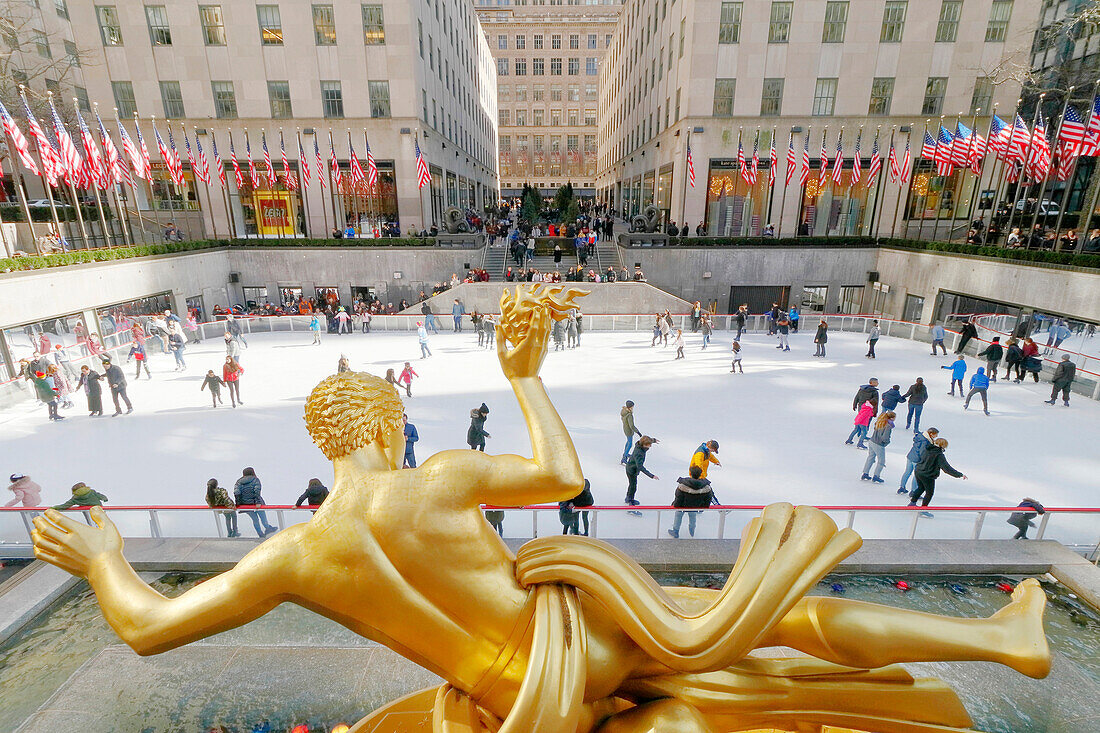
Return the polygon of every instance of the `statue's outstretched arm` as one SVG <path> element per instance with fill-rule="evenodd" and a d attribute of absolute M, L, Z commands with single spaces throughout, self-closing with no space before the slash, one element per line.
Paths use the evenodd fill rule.
<path fill-rule="evenodd" d="M 156 654 L 246 623 L 264 614 L 289 597 L 282 594 L 281 581 L 293 577 L 293 568 L 286 566 L 299 554 L 286 547 L 295 533 L 293 528 L 269 540 L 245 556 L 233 569 L 201 583 L 178 597 L 170 599 L 160 594 L 143 581 L 123 557 L 121 536 L 100 507 L 89 510 L 96 526 L 83 525 L 51 509 L 34 520 L 33 542 L 36 557 L 86 579 L 94 591 L 105 618 L 120 637 L 140 655 Z"/>

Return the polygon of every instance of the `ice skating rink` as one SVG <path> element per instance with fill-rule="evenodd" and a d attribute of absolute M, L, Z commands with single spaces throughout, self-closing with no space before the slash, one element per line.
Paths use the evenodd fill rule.
<path fill-rule="evenodd" d="M 757 332 L 743 338 L 745 374 L 729 374 L 730 333 L 718 332 L 705 352 L 699 335 L 686 334 L 686 359 L 673 362 L 674 348 L 651 347 L 648 333 L 585 333 L 581 348 L 548 354 L 541 375 L 572 436 L 598 504 L 622 504 L 626 482 L 620 462 L 624 440 L 618 412 L 626 399 L 634 400 L 637 428 L 661 440 L 650 452 L 647 467 L 661 479 L 639 478 L 638 499 L 644 504 L 669 505 L 694 449 L 705 439 L 719 440 L 722 465 L 709 471 L 718 497 L 724 504 L 762 504 L 779 501 L 825 505 L 901 505 L 907 500 L 895 494 L 912 438 L 904 429 L 905 404 L 901 406 L 882 486 L 859 481 L 866 452 L 843 444 L 853 421 L 852 400 L 857 387 L 876 375 L 882 391 L 897 383 L 903 391 L 921 375 L 931 391 L 921 426 L 936 426 L 950 442 L 947 459 L 970 479 L 939 478 L 933 506 L 1013 506 L 1028 495 L 1049 506 L 1095 506 L 1100 472 L 1100 403 L 1075 395 L 1070 408 L 1047 406 L 1050 383 L 996 384 L 989 389 L 991 417 L 982 414 L 980 400 L 964 413 L 960 399 L 947 396 L 950 356 L 931 357 L 925 344 L 883 337 L 875 361 L 866 360 L 863 335 L 831 333 L 828 359 L 813 358 L 812 332 L 792 335 L 790 353 L 775 349 L 776 340 Z M 27 403 L 0 413 L 0 474 L 27 473 L 42 485 L 45 504 L 66 501 L 71 484 L 81 480 L 108 496 L 112 505 L 200 505 L 211 476 L 230 489 L 244 466 L 254 466 L 269 504 L 292 504 L 313 476 L 331 486 L 331 466 L 308 438 L 302 418 L 304 400 L 317 381 L 336 371 L 339 356 L 346 353 L 354 369 L 381 375 L 409 359 L 419 374 L 405 408 L 421 437 L 415 449 L 420 462 L 439 450 L 464 448 L 470 410 L 485 401 L 489 407 L 487 452 L 531 454 L 518 405 L 498 366 L 495 350 L 479 349 L 470 330 L 458 335 L 445 330 L 429 339 L 434 356 L 421 361 L 415 333 L 326 335 L 321 346 L 312 346 L 310 333 L 252 335 L 241 357 L 243 406 L 211 408 L 208 393 L 198 391 L 208 368 L 220 372 L 225 350 L 220 338 L 187 348 L 187 372 L 174 372 L 171 355 L 152 354 L 153 379 L 132 380 L 133 364 L 124 364 L 135 413 L 114 418 L 106 388 L 104 418 L 87 418 L 84 395 L 77 393 L 63 423 L 48 423 L 44 405 Z M 912 514 L 861 514 L 854 527 L 869 537 L 906 537 Z M 652 511 L 641 517 L 600 515 L 600 535 L 653 537 L 657 528 Z M 969 537 L 975 516 L 937 512 L 934 520 L 921 520 L 918 537 Z M 1048 536 L 1068 542 L 1096 542 L 1096 519 L 1053 516 Z M 0 538 L 26 540 L 20 519 L 12 514 L 0 519 Z M 1005 514 L 987 517 L 983 537 L 1011 537 Z M 505 534 L 530 536 L 530 517 L 508 516 Z M 702 517 L 698 536 L 715 536 L 717 513 Z M 561 531 L 554 512 L 540 518 L 540 534 Z M 726 532 L 736 535 L 749 513 L 730 515 Z M 147 533 L 146 515 L 134 515 L 132 533 Z M 214 534 L 210 516 L 202 516 L 201 534 Z M 242 516 L 241 532 L 251 536 L 251 524 Z M 178 528 L 187 518 L 165 520 Z M 305 512 L 287 521 L 305 521 Z"/>

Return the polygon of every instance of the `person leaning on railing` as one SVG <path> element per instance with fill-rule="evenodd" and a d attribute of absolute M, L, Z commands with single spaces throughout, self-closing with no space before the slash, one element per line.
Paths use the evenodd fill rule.
<path fill-rule="evenodd" d="M 232 538 L 241 536 L 238 529 L 235 506 L 226 489 L 220 486 L 216 478 L 212 478 L 207 481 L 206 502 L 211 509 L 219 509 L 224 519 L 228 537 Z"/>

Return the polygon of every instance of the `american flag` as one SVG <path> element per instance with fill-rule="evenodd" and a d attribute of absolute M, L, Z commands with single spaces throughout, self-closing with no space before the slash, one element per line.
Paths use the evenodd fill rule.
<path fill-rule="evenodd" d="M 16 123 L 2 103 L 0 103 L 0 118 L 2 118 L 3 127 L 5 131 L 11 138 L 19 155 L 21 161 L 26 169 L 30 171 L 35 175 L 39 175 L 39 169 L 30 153 L 29 144 Z"/>
<path fill-rule="evenodd" d="M 788 150 L 787 153 L 786 164 L 785 187 L 789 185 L 793 177 L 797 164 L 795 150 L 793 146 L 793 130 L 789 134 Z"/>
<path fill-rule="evenodd" d="M 1100 95 L 1096 95 L 1094 101 L 1082 144 L 1081 155 L 1086 157 L 1095 156 L 1100 152 Z"/>
<path fill-rule="evenodd" d="M 54 128 L 58 143 L 58 147 L 65 177 L 72 186 L 83 187 L 83 162 L 70 135 L 55 108 L 51 99 L 50 104 Z"/>
<path fill-rule="evenodd" d="M 909 179 L 912 167 L 912 162 L 910 144 L 911 133 L 907 137 L 905 150 L 901 166 L 901 174 L 900 179 L 901 183 L 906 183 Z"/>
<path fill-rule="evenodd" d="M 138 144 L 144 168 L 144 175 L 140 177 L 151 179 L 151 171 L 152 171 L 150 155 L 140 129 L 140 124 L 135 116 L 135 131 L 137 136 Z"/>
<path fill-rule="evenodd" d="M 378 184 L 378 170 L 377 165 L 370 147 L 369 142 L 365 135 L 366 160 L 367 164 L 367 178 L 368 186 L 373 190 Z"/>
<path fill-rule="evenodd" d="M 184 135 L 186 151 L 187 151 L 188 162 L 194 175 L 197 177 L 201 178 L 198 173 L 198 165 L 187 134 L 185 128 L 181 122 L 181 130 Z"/>
<path fill-rule="evenodd" d="M 130 167 L 138 177 L 144 179 L 146 173 L 143 160 L 139 151 L 120 120 L 118 120 L 118 128 L 123 150 L 129 159 L 131 164 Z M 133 185 L 132 177 L 131 179 L 131 185 Z"/>
<path fill-rule="evenodd" d="M 941 124 L 935 153 L 937 175 L 942 176 L 947 176 L 951 174 L 953 170 L 952 160 L 951 156 L 953 140 L 951 134 Z"/>
<path fill-rule="evenodd" d="M 1017 160 L 1022 161 L 1027 152 L 1028 143 L 1031 138 L 1031 134 L 1024 120 L 1017 113 L 1014 123 L 1014 128 L 1009 142 L 1007 154 L 1007 161 Z"/>
<path fill-rule="evenodd" d="M 961 167 L 966 167 L 969 162 L 969 153 L 971 142 L 971 138 L 973 131 L 957 120 L 955 134 L 951 146 L 951 162 L 954 166 Z"/>
<path fill-rule="evenodd" d="M 132 186 L 133 180 L 129 169 L 121 158 L 96 109 L 96 116 L 101 136 L 101 142 L 106 159 L 106 167 L 111 183 L 118 184 L 125 181 Z"/>
<path fill-rule="evenodd" d="M 331 171 L 331 175 L 335 182 L 336 187 L 339 188 L 341 175 L 337 155 L 334 148 L 331 130 L 329 132 Z"/>
<path fill-rule="evenodd" d="M 212 130 L 211 135 L 212 154 L 215 164 L 215 168 L 219 182 L 222 188 L 225 188 L 227 183 L 226 174 L 222 160 L 217 148 L 215 133 Z"/>
<path fill-rule="evenodd" d="M 874 140 L 871 155 L 871 161 L 868 168 L 866 185 L 869 187 L 873 184 L 882 166 L 882 162 L 879 145 L 879 133 L 877 130 Z"/>
<path fill-rule="evenodd" d="M 1059 132 L 1057 148 L 1058 156 L 1057 174 L 1058 180 L 1065 181 L 1069 175 L 1069 171 L 1080 152 L 1085 137 L 1085 125 L 1080 115 L 1074 107 L 1067 106 Z"/>
<path fill-rule="evenodd" d="M 820 156 L 820 167 L 818 183 L 820 188 L 828 178 L 828 173 L 829 159 L 827 147 L 827 126 L 823 132 Z"/>
<path fill-rule="evenodd" d="M 744 153 L 742 142 L 739 134 L 738 151 L 738 172 L 743 181 L 748 182 L 748 173 L 746 159 Z"/>
<path fill-rule="evenodd" d="M 693 189 L 695 186 L 695 173 L 689 140 L 687 143 L 687 151 L 686 160 L 689 184 Z"/>
<path fill-rule="evenodd" d="M 311 179 L 311 174 L 309 164 L 302 146 L 300 135 L 300 132 L 296 131 L 297 144 L 298 148 L 299 166 L 302 172 L 303 179 L 306 186 L 310 185 Z"/>
<path fill-rule="evenodd" d="M 285 144 L 282 130 L 280 129 L 279 134 L 281 153 L 281 157 L 284 175 L 284 185 L 289 189 L 293 190 L 294 185 L 291 181 L 291 172 L 285 148 Z"/>
<path fill-rule="evenodd" d="M 935 160 L 936 156 L 937 145 L 936 141 L 926 128 L 924 135 L 923 143 L 920 155 L 921 158 L 927 160 Z"/>
<path fill-rule="evenodd" d="M 243 176 L 235 152 L 231 131 L 228 133 L 230 146 L 231 162 L 234 172 L 235 182 L 239 192 L 243 187 Z"/>
<path fill-rule="evenodd" d="M 836 153 L 833 165 L 833 169 L 832 180 L 834 184 L 840 184 L 842 180 L 843 164 L 843 127 L 838 134 Z"/>
<path fill-rule="evenodd" d="M 777 158 L 774 140 L 775 136 L 775 131 L 773 127 L 773 132 L 771 138 L 769 157 L 769 167 L 768 174 L 769 178 L 768 182 L 769 188 L 774 188 L 775 178 L 776 178 Z"/>
<path fill-rule="evenodd" d="M 417 138 L 414 138 L 418 184 L 418 188 L 421 189 L 430 183 L 431 179 L 430 171 L 426 161 L 420 150 Z"/>
<path fill-rule="evenodd" d="M 250 182 L 254 191 L 260 188 L 260 178 L 250 151 L 250 141 L 247 129 L 245 130 L 246 146 L 246 155 L 250 177 Z"/>
<path fill-rule="evenodd" d="M 198 167 L 195 173 L 204 184 L 210 184 L 209 165 L 197 133 L 196 134 L 196 147 L 198 162 Z"/>
<path fill-rule="evenodd" d="M 265 173 L 270 187 L 274 187 L 277 182 L 277 177 L 271 159 L 266 141 L 266 132 L 261 129 L 261 143 L 263 152 L 265 168 Z"/>
<path fill-rule="evenodd" d="M 804 187 L 807 184 L 811 170 L 809 147 L 810 130 L 808 129 L 804 137 L 804 145 L 800 175 L 800 186 Z"/>
<path fill-rule="evenodd" d="M 988 147 L 988 141 L 979 133 L 975 131 L 971 135 L 972 141 L 969 151 L 969 166 L 972 172 L 976 175 L 980 175 Z"/>
<path fill-rule="evenodd" d="M 994 113 L 991 122 L 990 139 L 988 143 L 989 148 L 993 150 L 995 157 L 1003 159 L 1006 151 L 1008 147 L 1009 139 L 1011 135 L 1011 128 Z"/>
<path fill-rule="evenodd" d="M 859 183 L 862 177 L 861 165 L 861 146 L 862 128 L 858 133 L 853 155 L 853 166 L 851 175 L 850 186 L 854 186 Z"/>
<path fill-rule="evenodd" d="M 750 185 L 756 185 L 758 178 L 759 154 L 758 146 L 759 144 L 759 130 L 758 130 L 755 138 L 753 152 L 749 172 L 749 181 Z"/>
<path fill-rule="evenodd" d="M 174 163 L 170 152 L 154 123 L 153 128 L 159 151 L 164 161 L 169 174 L 173 181 L 175 180 Z"/>
<path fill-rule="evenodd" d="M 896 147 L 892 139 L 888 156 L 888 169 L 890 182 L 895 184 L 899 182 L 901 173 L 896 154 Z"/>
<path fill-rule="evenodd" d="M 176 184 L 179 186 L 184 186 L 184 180 L 182 164 L 179 152 L 174 141 L 174 137 L 171 128 L 170 122 L 167 129 L 172 158 L 172 165 L 170 171 Z"/>
<path fill-rule="evenodd" d="M 317 175 L 319 183 L 322 189 L 326 188 L 325 172 L 323 160 L 319 149 L 319 145 L 317 141 L 317 137 L 315 132 L 313 143 L 314 141 L 315 156 L 317 167 Z"/>
<path fill-rule="evenodd" d="M 21 90 L 21 97 L 30 132 L 35 141 L 42 164 L 43 171 L 50 185 L 56 187 L 59 179 L 64 173 L 64 165 L 60 158 L 60 154 L 55 150 L 30 108 Z"/>
<path fill-rule="evenodd" d="M 366 176 L 354 150 L 350 130 L 348 134 L 349 150 L 349 164 L 352 180 L 356 185 L 366 180 Z"/>
<path fill-rule="evenodd" d="M 76 110 L 83 145 L 86 157 L 86 163 L 88 170 L 87 175 L 99 190 L 106 190 L 111 182 L 100 152 L 95 140 L 82 115 L 77 105 Z"/>
<path fill-rule="evenodd" d="M 1027 171 L 1033 180 L 1042 180 L 1046 178 L 1049 172 L 1051 161 L 1051 151 L 1041 110 L 1032 136 L 1031 151 L 1027 164 Z"/>

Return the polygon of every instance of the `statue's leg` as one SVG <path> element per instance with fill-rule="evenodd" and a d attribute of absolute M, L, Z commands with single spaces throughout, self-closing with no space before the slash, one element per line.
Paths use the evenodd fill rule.
<path fill-rule="evenodd" d="M 640 705 L 613 716 L 606 721 L 597 729 L 595 733 L 649 733 L 656 731 L 663 733 L 714 733 L 714 729 L 707 722 L 704 716 L 692 706 L 679 700 L 665 699 Z"/>
<path fill-rule="evenodd" d="M 787 646 L 827 661 L 850 667 L 875 668 L 896 663 L 934 661 L 987 661 L 1000 663 L 1030 677 L 1043 678 L 1050 670 L 1050 655 L 1043 629 L 1042 617 L 1047 598 L 1036 580 L 1028 579 L 1019 584 L 1012 595 L 1012 602 L 988 619 L 966 619 L 942 616 L 838 598 L 824 597 L 804 598 L 760 641 L 759 646 Z"/>

